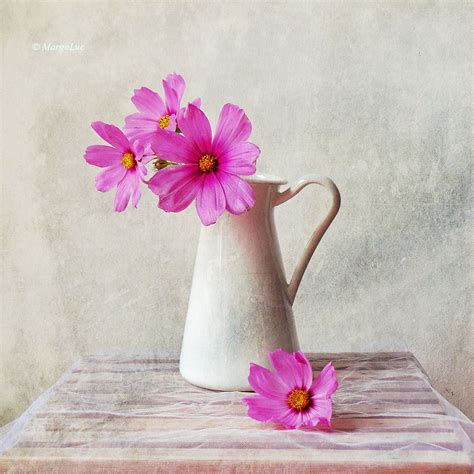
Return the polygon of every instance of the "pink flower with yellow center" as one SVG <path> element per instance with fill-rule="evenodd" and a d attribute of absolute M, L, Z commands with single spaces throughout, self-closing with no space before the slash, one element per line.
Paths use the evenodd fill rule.
<path fill-rule="evenodd" d="M 197 212 L 203 224 L 209 225 L 214 223 L 226 208 L 230 213 L 239 215 L 251 208 L 256 201 L 252 187 L 239 176 L 255 174 L 255 162 L 261 151 L 256 145 L 248 142 L 252 127 L 244 111 L 236 105 L 226 104 L 221 111 L 213 138 L 209 121 L 202 110 L 190 103 L 180 117 L 179 126 L 183 134 L 160 132 L 151 140 L 151 148 L 161 159 L 180 164 L 176 166 L 169 166 L 159 171 L 150 179 L 148 184 L 151 190 L 159 196 L 159 208 L 169 212 L 178 212 L 187 208 L 195 199 Z"/>
<path fill-rule="evenodd" d="M 269 354 L 269 358 L 276 372 L 273 372 L 252 362 L 250 369 L 249 383 L 258 395 L 243 398 L 243 403 L 248 406 L 248 416 L 258 421 L 279 423 L 287 428 L 314 427 L 319 423 L 330 427 L 332 412 L 332 396 L 338 387 L 335 370 L 331 362 L 326 365 L 315 380 L 314 380 L 311 364 L 307 358 L 302 352 L 288 353 L 281 348 Z"/>
<path fill-rule="evenodd" d="M 134 95 L 131 99 L 139 112 L 130 115 L 125 118 L 125 132 L 131 140 L 139 139 L 144 146 L 148 145 L 150 141 L 150 137 L 154 136 L 158 130 L 164 130 L 175 132 L 178 127 L 177 121 L 180 110 L 180 104 L 185 88 L 185 82 L 182 76 L 175 73 L 169 75 L 162 82 L 165 95 L 165 101 L 163 101 L 160 95 L 150 89 L 143 87 L 134 91 Z M 201 102 L 200 99 L 196 99 L 192 102 L 199 107 Z"/>
<path fill-rule="evenodd" d="M 84 158 L 87 163 L 105 169 L 96 176 L 96 189 L 104 193 L 117 186 L 115 201 L 115 211 L 120 212 L 125 211 L 131 196 L 133 205 L 137 207 L 141 194 L 140 185 L 147 173 L 147 169 L 141 161 L 144 153 L 143 146 L 136 141 L 132 143 L 118 127 L 101 122 L 95 122 L 90 125 L 99 136 L 111 145 L 91 145 L 85 150 Z"/>

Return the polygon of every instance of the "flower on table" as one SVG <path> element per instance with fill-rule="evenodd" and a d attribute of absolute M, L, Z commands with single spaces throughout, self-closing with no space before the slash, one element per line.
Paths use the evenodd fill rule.
<path fill-rule="evenodd" d="M 332 412 L 332 401 L 331 397 L 338 387 L 335 370 L 331 362 L 326 365 L 314 381 L 310 362 L 302 352 L 288 353 L 281 348 L 269 354 L 269 359 L 275 370 L 274 372 L 256 364 L 252 363 L 250 367 L 249 383 L 258 395 L 243 398 L 243 403 L 248 406 L 248 416 L 258 421 L 279 423 L 287 428 L 297 428 L 301 426 L 314 427 L 319 423 L 330 427 Z"/>
<path fill-rule="evenodd" d="M 255 162 L 261 152 L 257 146 L 247 141 L 251 133 L 251 124 L 243 109 L 233 104 L 223 105 L 213 138 L 210 123 L 204 112 L 194 105 L 190 103 L 180 115 L 179 128 L 183 134 L 169 133 L 159 130 L 152 138 L 150 143 L 154 153 L 162 159 L 180 165 L 167 167 L 157 172 L 148 182 L 149 188 L 159 196 L 159 207 L 168 212 L 178 212 L 187 208 L 195 199 L 197 212 L 203 225 L 214 224 L 225 209 L 233 214 L 239 215 L 251 208 L 256 200 L 251 186 L 240 177 L 255 174 Z"/>
<path fill-rule="evenodd" d="M 90 124 L 96 133 L 111 146 L 103 145 L 91 145 L 85 150 L 84 158 L 87 163 L 105 169 L 95 178 L 97 191 L 105 192 L 117 186 L 115 198 L 115 210 L 121 212 L 125 210 L 131 197 L 133 206 L 137 207 L 141 194 L 140 185 L 147 173 L 145 165 L 141 162 L 144 152 L 143 147 L 137 141 L 131 142 L 127 137 L 118 127 L 98 121 Z"/>
<path fill-rule="evenodd" d="M 125 132 L 131 140 L 139 139 L 142 144 L 148 145 L 151 137 L 156 134 L 157 130 L 164 130 L 172 132 L 179 130 L 177 122 L 180 110 L 180 104 L 185 88 L 185 82 L 182 76 L 175 73 L 168 75 L 162 82 L 165 95 L 164 102 L 159 94 L 146 87 L 134 90 L 134 94 L 131 100 L 139 112 L 130 115 L 125 118 Z M 195 105 L 200 106 L 201 100 L 196 98 L 193 102 Z"/>

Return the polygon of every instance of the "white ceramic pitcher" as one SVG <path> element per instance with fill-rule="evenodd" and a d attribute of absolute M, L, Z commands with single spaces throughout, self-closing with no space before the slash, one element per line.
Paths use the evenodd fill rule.
<path fill-rule="evenodd" d="M 267 353 L 280 347 L 290 351 L 298 350 L 299 346 L 292 309 L 292 305 L 305 270 L 319 242 L 339 210 L 340 196 L 338 189 L 331 179 L 309 175 L 302 178 L 294 185 L 282 192 L 278 188 L 287 182 L 271 176 L 255 175 L 246 179 L 255 191 L 256 205 L 248 212 L 238 217 L 225 212 L 214 225 L 202 228 L 199 241 L 180 359 L 180 371 L 183 377 L 192 384 L 215 390 L 251 390 L 248 379 L 250 361 L 268 367 Z M 313 233 L 289 283 L 286 280 L 274 220 L 274 208 L 295 196 L 310 183 L 324 186 L 332 194 L 332 205 L 326 217 Z"/>

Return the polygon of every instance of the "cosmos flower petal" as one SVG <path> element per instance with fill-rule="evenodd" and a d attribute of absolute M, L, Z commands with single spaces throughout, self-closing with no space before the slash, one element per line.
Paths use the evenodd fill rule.
<path fill-rule="evenodd" d="M 304 413 L 296 411 L 286 407 L 285 411 L 281 412 L 275 421 L 277 421 L 287 428 L 291 429 L 298 428 L 304 423 L 303 414 Z"/>
<path fill-rule="evenodd" d="M 152 117 L 148 115 L 138 112 L 129 115 L 125 117 L 125 126 L 126 132 L 134 128 L 142 127 L 149 131 L 153 131 L 159 128 L 159 118 Z"/>
<path fill-rule="evenodd" d="M 139 173 L 140 179 L 143 180 L 148 173 L 148 170 L 143 161 L 137 164 L 137 168 Z M 148 158 L 147 156 L 146 158 Z"/>
<path fill-rule="evenodd" d="M 188 104 L 185 110 L 182 114 L 179 120 L 179 127 L 186 137 L 186 139 L 192 142 L 201 155 L 208 153 L 210 153 L 212 146 L 212 136 L 211 127 L 208 119 L 204 113 L 199 108 L 192 104 Z"/>
<path fill-rule="evenodd" d="M 178 123 L 178 128 L 179 126 L 179 122 L 183 114 L 186 109 L 186 107 L 181 107 L 178 112 L 176 118 L 176 119 Z M 202 102 L 200 98 L 195 98 L 189 103 L 199 108 L 201 108 L 201 102 Z"/>
<path fill-rule="evenodd" d="M 176 92 L 167 85 L 165 81 L 163 81 L 163 87 L 165 91 L 166 101 L 167 113 L 170 114 L 176 114 L 179 110 L 179 101 Z"/>
<path fill-rule="evenodd" d="M 131 141 L 131 149 L 133 153 L 136 160 L 139 161 L 141 160 L 144 154 L 145 150 L 145 148 L 139 139 Z"/>
<path fill-rule="evenodd" d="M 122 152 L 113 147 L 105 145 L 92 145 L 87 147 L 86 151 L 84 155 L 86 162 L 92 165 L 104 168 L 105 167 L 113 166 L 119 164 L 122 156 Z"/>
<path fill-rule="evenodd" d="M 338 387 L 338 383 L 335 370 L 331 362 L 329 362 L 323 369 L 318 376 L 314 381 L 311 386 L 311 392 L 314 397 L 329 397 L 336 391 Z"/>
<path fill-rule="evenodd" d="M 248 413 L 251 418 L 264 422 L 277 421 L 281 416 L 282 411 L 287 412 L 289 409 L 279 400 L 266 398 L 260 395 L 243 397 L 242 401 L 249 409 Z"/>
<path fill-rule="evenodd" d="M 119 128 L 111 124 L 107 124 L 103 122 L 98 121 L 91 123 L 91 126 L 94 130 L 101 138 L 114 147 L 123 153 L 130 150 L 130 146 L 128 138 L 125 135 Z"/>
<path fill-rule="evenodd" d="M 302 424 L 303 426 L 314 427 L 320 422 L 320 418 L 318 414 L 313 408 L 309 408 L 308 410 L 302 413 Z"/>
<path fill-rule="evenodd" d="M 319 423 L 324 426 L 331 428 L 332 426 L 331 419 L 322 418 L 318 418 L 318 423 Z M 332 417 L 332 414 L 331 415 Z"/>
<path fill-rule="evenodd" d="M 144 154 L 141 160 L 142 165 L 143 164 L 147 164 L 151 161 L 156 158 L 156 157 L 153 151 L 149 145 L 145 147 L 145 149 Z M 143 145 L 143 143 L 141 140 L 140 141 Z"/>
<path fill-rule="evenodd" d="M 163 88 L 165 92 L 166 101 L 168 108 L 168 112 L 175 114 L 179 111 L 180 104 L 185 88 L 185 82 L 182 76 L 175 73 L 171 73 L 163 81 Z"/>
<path fill-rule="evenodd" d="M 303 353 L 298 351 L 294 353 L 295 359 L 300 363 L 300 367 L 301 377 L 303 382 L 302 387 L 309 391 L 311 387 L 313 379 L 313 375 L 312 368 L 311 364 L 307 358 Z"/>
<path fill-rule="evenodd" d="M 126 208 L 130 199 L 132 191 L 131 179 L 133 179 L 132 173 L 127 173 L 124 178 L 120 182 L 117 187 L 117 191 L 115 197 L 115 210 L 118 212 L 123 212 Z"/>
<path fill-rule="evenodd" d="M 286 386 L 272 371 L 257 364 L 251 363 L 250 366 L 249 383 L 256 392 L 264 396 L 269 398 L 284 399 L 289 391 Z"/>
<path fill-rule="evenodd" d="M 158 119 L 167 113 L 165 105 L 162 99 L 159 94 L 146 87 L 142 87 L 135 90 L 131 100 L 139 112 L 150 118 Z"/>
<path fill-rule="evenodd" d="M 124 177 L 127 171 L 125 167 L 120 163 L 118 164 L 107 168 L 96 176 L 95 180 L 96 184 L 96 189 L 101 192 L 107 192 L 118 184 Z"/>
<path fill-rule="evenodd" d="M 260 149 L 252 143 L 245 142 L 243 143 L 239 143 L 233 147 L 228 149 L 220 155 L 219 159 L 220 159 L 219 163 L 222 169 L 231 173 L 242 175 L 253 175 L 256 171 L 256 161 L 260 153 Z"/>
<path fill-rule="evenodd" d="M 137 186 L 132 189 L 132 202 L 134 207 L 137 208 L 139 200 L 140 200 L 141 196 L 141 190 L 139 186 Z"/>
<path fill-rule="evenodd" d="M 196 164 L 199 160 L 200 156 L 194 145 L 181 135 L 177 133 L 170 133 L 160 129 L 150 138 L 150 145 L 155 154 L 162 159 L 174 162 L 188 164 Z"/>
<path fill-rule="evenodd" d="M 202 185 L 201 181 L 204 179 L 202 175 L 198 178 L 193 178 L 188 181 L 185 186 L 181 187 L 170 194 L 160 196 L 159 203 L 159 207 L 167 212 L 179 212 L 187 208 L 195 198 L 198 191 Z"/>
<path fill-rule="evenodd" d="M 201 108 L 202 102 L 201 98 L 196 98 L 194 99 L 190 102 L 190 103 L 199 108 Z"/>
<path fill-rule="evenodd" d="M 269 358 L 276 372 L 279 376 L 287 385 L 291 389 L 298 388 L 302 388 L 304 381 L 302 375 L 300 364 L 295 358 L 293 354 L 287 352 L 282 349 L 278 349 L 275 351 L 269 353 Z"/>
<path fill-rule="evenodd" d="M 199 188 L 199 183 L 193 182 L 189 189 L 190 190 L 180 190 L 168 195 L 160 196 L 159 201 L 159 208 L 167 212 L 180 212 L 186 209 L 192 202 L 195 199 L 197 191 Z"/>
<path fill-rule="evenodd" d="M 167 195 L 186 187 L 194 180 L 201 177 L 201 173 L 200 173 L 197 165 L 186 164 L 188 165 L 170 166 L 159 171 L 149 180 L 148 185 L 153 192 L 158 195 Z"/>
<path fill-rule="evenodd" d="M 329 425 L 332 415 L 332 400 L 329 398 L 312 398 L 312 406 L 311 410 L 319 417 L 324 424 Z"/>
<path fill-rule="evenodd" d="M 131 142 L 132 141 L 138 139 L 145 145 L 149 144 L 149 137 L 155 133 L 159 127 L 158 123 L 158 119 L 148 117 L 143 114 L 139 112 L 130 115 L 125 118 L 125 133 Z"/>
<path fill-rule="evenodd" d="M 132 199 L 132 203 L 135 208 L 137 208 L 138 203 L 141 197 L 140 179 L 140 175 L 137 169 L 133 174 L 133 181 L 131 181 Z"/>
<path fill-rule="evenodd" d="M 232 104 L 225 104 L 221 110 L 213 142 L 213 147 L 212 151 L 217 157 L 228 149 L 239 143 L 247 141 L 250 135 L 252 129 L 250 121 L 245 114 L 244 110 L 237 106 Z"/>
<path fill-rule="evenodd" d="M 207 226 L 215 223 L 224 210 L 225 209 L 226 201 L 223 189 L 215 174 L 211 172 L 204 175 L 200 188 L 197 193 L 196 200 L 196 209 L 202 223 Z"/>
<path fill-rule="evenodd" d="M 136 209 L 141 196 L 141 184 L 145 175 L 147 171 L 146 167 L 141 163 L 137 162 L 136 167 L 127 171 L 127 175 L 126 178 L 128 181 L 131 191 L 132 204 Z"/>
<path fill-rule="evenodd" d="M 239 215 L 245 212 L 254 206 L 256 200 L 254 192 L 251 186 L 245 181 L 238 176 L 228 173 L 225 171 L 218 171 L 217 175 L 223 189 L 226 199 L 226 208 L 231 214 Z"/>

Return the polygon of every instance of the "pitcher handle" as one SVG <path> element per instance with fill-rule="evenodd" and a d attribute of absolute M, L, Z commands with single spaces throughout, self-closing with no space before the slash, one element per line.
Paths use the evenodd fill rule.
<path fill-rule="evenodd" d="M 337 214 L 340 207 L 341 200 L 339 190 L 333 181 L 327 177 L 319 177 L 315 175 L 306 175 L 301 178 L 293 185 L 284 191 L 277 194 L 274 203 L 274 207 L 282 204 L 295 196 L 309 184 L 317 184 L 326 188 L 332 194 L 332 204 L 326 216 L 310 237 L 303 254 L 298 263 L 294 271 L 287 289 L 287 294 L 291 305 L 293 304 L 296 294 L 305 271 L 314 252 L 323 236 Z"/>

